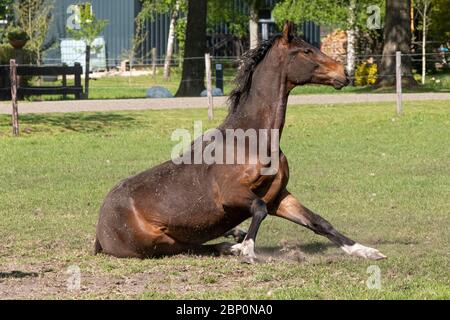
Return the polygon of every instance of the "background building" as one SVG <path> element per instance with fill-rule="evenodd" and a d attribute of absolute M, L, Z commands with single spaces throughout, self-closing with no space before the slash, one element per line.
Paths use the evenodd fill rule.
<path fill-rule="evenodd" d="M 103 50 L 99 50 L 92 58 L 93 68 L 102 69 L 108 67 L 119 66 L 121 61 L 127 58 L 130 52 L 136 27 L 135 19 L 140 11 L 141 5 L 139 0 L 90 0 L 95 15 L 100 19 L 105 19 L 109 21 L 108 25 L 98 41 L 99 44 L 104 44 Z M 67 33 L 67 28 L 73 27 L 76 11 L 74 6 L 83 1 L 77 0 L 57 0 L 54 5 L 53 18 L 47 40 L 47 45 L 50 49 L 46 50 L 44 62 L 48 64 L 65 62 L 71 65 L 75 60 L 83 64 L 84 58 L 83 43 L 71 40 Z M 145 27 L 146 37 L 139 49 L 138 56 L 148 62 L 152 48 L 156 48 L 158 59 L 164 58 L 170 21 L 168 15 L 162 14 L 157 14 L 154 19 L 146 22 Z M 233 38 L 224 22 L 216 26 L 208 37 L 208 46 L 214 56 L 235 56 L 240 54 L 248 48 L 248 40 Z M 259 31 L 261 39 L 266 39 L 277 32 L 275 24 L 271 16 L 271 10 L 277 0 L 266 0 L 266 6 L 260 13 Z M 301 26 L 305 39 L 316 46 L 320 46 L 320 28 L 313 23 L 305 23 Z M 241 0 L 235 0 L 235 5 L 241 10 L 246 10 Z"/>
<path fill-rule="evenodd" d="M 135 19 L 141 8 L 140 0 L 90 0 L 93 11 L 98 19 L 103 19 L 108 20 L 108 24 L 101 36 L 104 42 L 104 59 L 107 66 L 117 66 L 124 57 L 128 55 L 131 48 L 134 35 L 136 28 Z M 69 54 L 72 47 L 72 53 L 74 58 L 83 56 L 84 52 L 80 52 L 80 45 L 74 41 L 66 42 L 70 39 L 67 33 L 67 28 L 73 27 L 76 17 L 75 5 L 81 1 L 74 0 L 57 0 L 54 5 L 52 25 L 51 25 L 47 40 L 51 48 L 47 51 L 44 59 L 46 63 L 58 62 L 68 54 Z M 145 46 L 151 50 L 154 46 L 158 51 L 158 55 L 161 56 L 165 50 L 169 25 L 169 21 L 167 15 L 157 15 L 156 19 L 147 23 L 149 27 L 148 39 L 146 39 Z M 94 60 L 93 64 L 95 67 L 96 63 Z"/>

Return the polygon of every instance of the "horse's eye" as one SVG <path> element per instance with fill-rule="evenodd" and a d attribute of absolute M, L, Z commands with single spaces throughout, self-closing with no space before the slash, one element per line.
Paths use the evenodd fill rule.
<path fill-rule="evenodd" d="M 312 52 L 312 50 L 308 48 L 306 49 L 304 49 L 304 53 L 307 54 L 311 54 Z"/>

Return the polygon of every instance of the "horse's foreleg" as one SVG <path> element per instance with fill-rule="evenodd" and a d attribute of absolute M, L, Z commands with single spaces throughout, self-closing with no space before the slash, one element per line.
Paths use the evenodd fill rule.
<path fill-rule="evenodd" d="M 350 239 L 339 232 L 327 221 L 323 218 L 302 205 L 293 195 L 286 191 L 285 191 L 282 196 L 278 206 L 272 213 L 277 216 L 281 217 L 308 228 L 317 234 L 327 237 L 331 241 L 341 247 L 342 250 L 351 255 L 359 256 L 364 258 L 376 260 L 386 258 L 386 256 L 381 253 L 376 249 L 364 246 Z"/>
<path fill-rule="evenodd" d="M 244 259 L 244 262 L 251 263 L 255 263 L 256 256 L 254 251 L 256 236 L 262 221 L 265 219 L 268 213 L 266 203 L 262 200 L 258 198 L 254 199 L 251 205 L 250 210 L 252 218 L 248 232 L 243 242 L 235 245 L 231 248 L 232 252 L 242 255 Z"/>

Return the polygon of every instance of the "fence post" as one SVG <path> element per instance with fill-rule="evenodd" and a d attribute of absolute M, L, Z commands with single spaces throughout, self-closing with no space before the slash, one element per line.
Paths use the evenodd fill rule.
<path fill-rule="evenodd" d="M 74 62 L 75 72 L 74 81 L 74 85 L 79 88 L 81 87 L 82 87 L 81 82 L 81 80 L 82 68 L 80 63 L 76 62 L 75 64 Z M 75 94 L 76 99 L 81 99 L 82 94 L 81 92 Z M 81 89 L 81 91 L 83 91 L 82 88 Z"/>
<path fill-rule="evenodd" d="M 213 104 L 212 87 L 211 66 L 211 61 L 210 54 L 206 52 L 205 57 L 205 65 L 207 81 L 207 88 L 208 108 L 208 116 L 209 120 L 213 120 Z"/>
<path fill-rule="evenodd" d="M 64 73 L 62 76 L 62 85 L 63 87 L 67 87 L 67 75 Z M 67 95 L 65 92 L 63 95 L 63 99 L 65 100 L 67 99 Z M 68 65 L 64 63 L 62 64 L 64 67 L 68 67 Z"/>
<path fill-rule="evenodd" d="M 18 85 L 17 80 L 17 67 L 16 60 L 12 59 L 10 61 L 10 78 L 11 88 L 12 110 L 12 123 L 13 135 L 18 137 L 19 133 L 18 110 L 17 95 L 17 89 Z"/>
<path fill-rule="evenodd" d="M 87 45 L 86 47 L 85 60 L 85 82 L 84 95 L 84 99 L 88 99 L 89 98 L 89 94 L 90 68 L 90 62 L 91 50 L 91 46 Z"/>
<path fill-rule="evenodd" d="M 156 48 L 152 48 L 151 52 L 152 58 L 152 70 L 153 78 L 157 77 L 156 76 L 156 67 L 157 61 L 156 63 L 157 57 L 157 52 Z"/>
<path fill-rule="evenodd" d="M 401 53 L 400 51 L 396 51 L 396 87 L 397 103 L 396 110 L 398 115 L 402 115 L 402 82 L 401 57 Z"/>
<path fill-rule="evenodd" d="M 220 89 L 222 92 L 222 94 L 224 90 L 223 85 L 223 65 L 221 64 L 216 64 L 215 67 L 215 71 L 216 71 L 215 75 L 216 83 L 216 88 Z"/>

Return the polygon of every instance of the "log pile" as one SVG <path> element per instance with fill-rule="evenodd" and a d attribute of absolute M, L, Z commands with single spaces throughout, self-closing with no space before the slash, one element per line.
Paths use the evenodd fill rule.
<path fill-rule="evenodd" d="M 321 50 L 326 54 L 339 62 L 344 63 L 345 61 L 347 50 L 347 36 L 345 31 L 341 30 L 335 30 L 322 39 L 321 44 Z"/>

